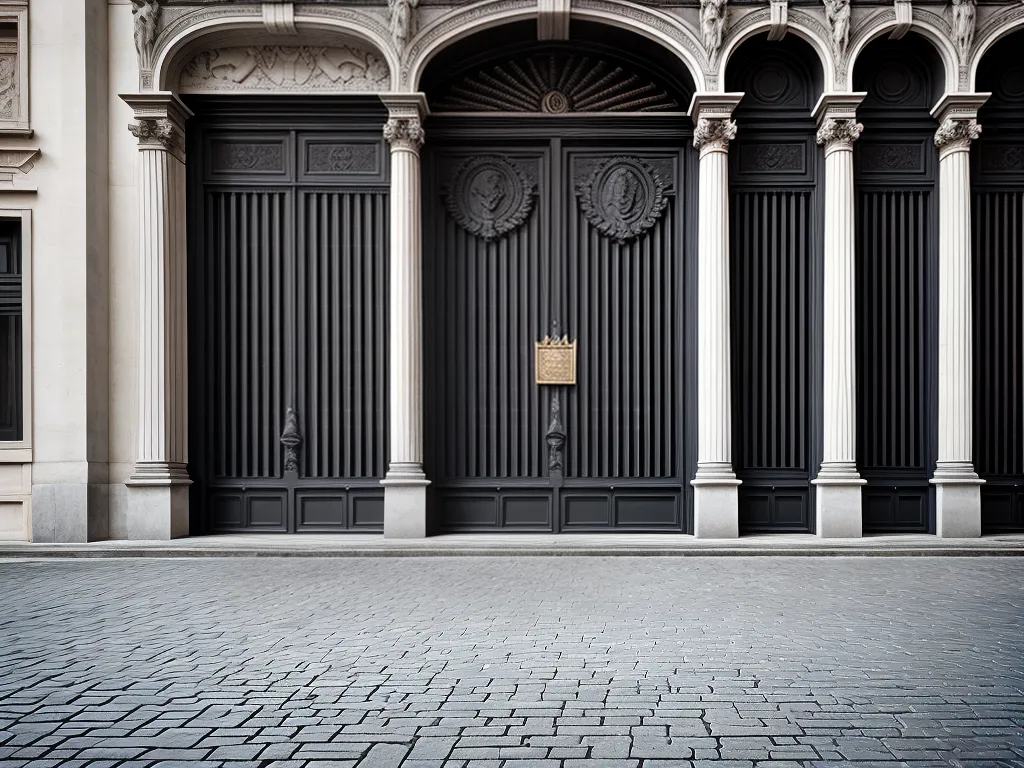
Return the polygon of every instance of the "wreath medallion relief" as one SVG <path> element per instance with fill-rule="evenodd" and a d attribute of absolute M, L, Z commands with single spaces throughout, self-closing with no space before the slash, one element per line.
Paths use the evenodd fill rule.
<path fill-rule="evenodd" d="M 535 183 L 509 157 L 488 155 L 468 158 L 457 168 L 445 193 L 446 206 L 457 223 L 467 231 L 487 241 L 491 241 L 519 228 L 528 218 L 532 210 L 535 194 Z"/>
<path fill-rule="evenodd" d="M 614 157 L 596 167 L 589 178 L 578 186 L 577 193 L 583 214 L 598 231 L 622 244 L 638 237 L 654 226 L 665 210 L 668 200 L 666 193 L 667 183 L 652 165 L 637 157 Z"/>

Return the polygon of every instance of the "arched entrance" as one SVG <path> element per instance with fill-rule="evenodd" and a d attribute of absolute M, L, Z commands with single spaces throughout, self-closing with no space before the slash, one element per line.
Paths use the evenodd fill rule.
<path fill-rule="evenodd" d="M 422 83 L 432 110 L 424 156 L 424 226 L 426 470 L 432 481 L 433 522 L 438 530 L 679 531 L 687 529 L 686 477 L 692 475 L 686 434 L 688 382 L 694 365 L 687 355 L 685 310 L 692 269 L 686 258 L 696 177 L 691 124 L 685 114 L 693 88 L 678 59 L 633 55 L 653 46 L 619 30 L 573 21 L 573 42 L 538 44 L 533 24 L 509 25 L 473 37 L 443 52 L 428 67 Z M 573 385 L 538 385 L 534 346 L 548 336 L 577 344 Z"/>
<path fill-rule="evenodd" d="M 389 155 L 380 129 L 388 114 L 376 95 L 339 95 L 339 89 L 373 91 L 387 86 L 389 74 L 381 56 L 355 43 L 331 37 L 320 46 L 269 45 L 258 48 L 229 45 L 195 53 L 181 71 L 183 98 L 196 115 L 188 123 L 189 418 L 193 532 L 381 530 L 383 523 L 383 477 L 387 467 L 387 362 Z M 291 90 L 304 95 L 266 95 Z"/>
<path fill-rule="evenodd" d="M 1024 531 L 1024 138 L 1024 68 L 1020 56 L 1024 31 L 1018 31 L 997 43 L 982 59 L 978 74 L 978 91 L 993 93 L 978 115 L 984 130 L 972 151 L 973 272 L 974 386 L 974 455 L 976 472 L 987 482 L 982 488 L 982 532 Z"/>
<path fill-rule="evenodd" d="M 823 85 L 822 68 L 810 44 L 790 36 L 779 42 L 770 42 L 762 35 L 743 43 L 730 60 L 726 75 L 726 90 L 746 93 L 734 113 L 738 130 L 730 152 L 731 231 L 730 235 L 735 471 L 740 480 L 739 509 L 741 531 L 812 531 L 813 522 L 812 477 L 820 457 L 820 386 L 811 386 L 820 379 L 820 302 L 811 298 L 821 293 L 811 287 L 821 284 L 823 197 L 817 193 L 823 178 L 822 152 L 815 143 L 815 123 L 810 113 Z"/>
<path fill-rule="evenodd" d="M 857 428 L 859 465 L 867 482 L 863 497 L 864 532 L 928 532 L 934 516 L 934 491 L 928 480 L 936 460 L 937 380 L 938 198 L 936 191 L 938 156 L 934 141 L 937 122 L 930 112 L 942 91 L 942 66 L 936 49 L 922 37 L 912 33 L 900 41 L 876 39 L 859 57 L 853 76 L 855 90 L 868 92 L 857 114 L 865 130 L 854 151 L 857 218 Z"/>

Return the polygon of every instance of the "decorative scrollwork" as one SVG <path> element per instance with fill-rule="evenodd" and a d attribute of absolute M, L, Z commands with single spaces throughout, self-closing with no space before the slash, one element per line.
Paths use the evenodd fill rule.
<path fill-rule="evenodd" d="M 665 210 L 668 202 L 666 193 L 667 183 L 651 164 L 637 157 L 614 157 L 597 167 L 586 181 L 578 186 L 577 193 L 584 216 L 603 234 L 613 238 L 620 243 L 634 239 L 652 227 Z"/>
<path fill-rule="evenodd" d="M 457 168 L 445 193 L 446 206 L 457 223 L 469 232 L 487 241 L 491 241 L 522 226 L 530 215 L 535 195 L 535 185 L 525 172 L 507 157 L 487 155 L 468 158 Z"/>
<path fill-rule="evenodd" d="M 280 438 L 280 441 L 285 448 L 285 470 L 294 472 L 298 470 L 298 450 L 303 440 L 298 428 L 297 418 L 294 408 L 288 407 L 286 413 L 286 417 L 284 429 Z"/>
<path fill-rule="evenodd" d="M 950 150 L 969 147 L 970 143 L 979 137 L 982 129 L 976 120 L 970 119 L 946 118 L 935 133 L 934 143 L 941 150 Z"/>

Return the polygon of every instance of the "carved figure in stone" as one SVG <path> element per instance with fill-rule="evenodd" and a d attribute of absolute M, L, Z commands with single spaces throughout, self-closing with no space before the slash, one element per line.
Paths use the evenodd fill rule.
<path fill-rule="evenodd" d="M 668 182 L 657 169 L 641 158 L 631 157 L 614 157 L 597 166 L 588 178 L 577 186 L 577 194 L 583 214 L 598 231 L 622 244 L 638 237 L 655 225 L 667 206 L 668 200 L 667 194 Z"/>
<path fill-rule="evenodd" d="M 419 5 L 419 0 L 389 0 L 390 27 L 393 40 L 399 52 L 405 51 L 408 40 L 415 34 L 414 21 L 414 9 Z"/>
<path fill-rule="evenodd" d="M 952 24 L 953 38 L 960 56 L 961 62 L 966 62 L 971 48 L 975 31 L 976 19 L 976 13 L 975 0 L 951 0 Z"/>
<path fill-rule="evenodd" d="M 472 234 L 487 241 L 491 241 L 517 229 L 528 219 L 533 206 L 535 185 L 523 170 L 508 157 L 486 155 L 467 158 L 453 173 L 452 178 L 445 191 L 445 201 L 449 212 L 458 224 Z"/>
<path fill-rule="evenodd" d="M 134 37 L 140 69 L 146 69 L 150 67 L 157 34 L 161 11 L 160 0 L 132 0 L 134 24 Z"/>
<path fill-rule="evenodd" d="M 711 59 L 717 58 L 722 43 L 727 11 L 726 0 L 701 0 L 701 11 L 700 15 L 704 45 Z"/>
<path fill-rule="evenodd" d="M 831 33 L 833 53 L 837 62 L 844 62 L 849 38 L 851 12 L 850 0 L 823 0 L 827 19 Z"/>

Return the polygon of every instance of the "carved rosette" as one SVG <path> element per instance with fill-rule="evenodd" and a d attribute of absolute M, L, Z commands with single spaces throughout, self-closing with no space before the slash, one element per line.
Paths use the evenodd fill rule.
<path fill-rule="evenodd" d="M 851 118 L 827 118 L 818 129 L 816 137 L 817 144 L 825 146 L 827 150 L 835 148 L 852 148 L 853 143 L 859 138 L 863 131 L 864 125 Z"/>
<path fill-rule="evenodd" d="M 391 146 L 393 150 L 404 150 L 418 152 L 425 140 L 425 132 L 419 117 L 392 117 L 384 124 L 383 133 L 384 138 Z"/>
<path fill-rule="evenodd" d="M 737 136 L 737 125 L 735 121 L 724 118 L 702 118 L 698 119 L 695 127 L 693 143 L 696 148 L 702 152 L 715 150 L 728 151 L 728 144 Z"/>
<path fill-rule="evenodd" d="M 603 234 L 613 238 L 620 244 L 636 238 L 654 226 L 666 208 L 668 201 L 666 193 L 667 183 L 653 166 L 638 157 L 614 157 L 598 166 L 586 180 L 578 186 L 577 193 L 584 216 Z"/>
<path fill-rule="evenodd" d="M 517 229 L 525 223 L 531 212 L 535 195 L 535 185 L 525 172 L 508 158 L 499 156 L 478 156 L 467 159 L 455 171 L 445 193 L 446 207 L 456 222 L 470 233 L 487 241 L 493 240 Z"/>
<path fill-rule="evenodd" d="M 951 117 L 945 119 L 936 132 L 934 142 L 941 152 L 947 152 L 962 149 L 969 149 L 970 143 L 979 137 L 982 129 L 976 120 L 967 118 L 955 118 Z"/>
<path fill-rule="evenodd" d="M 140 118 L 136 124 L 129 124 L 129 130 L 139 141 L 139 146 L 159 146 L 171 151 L 182 148 L 183 138 L 173 121 L 167 118 Z"/>

